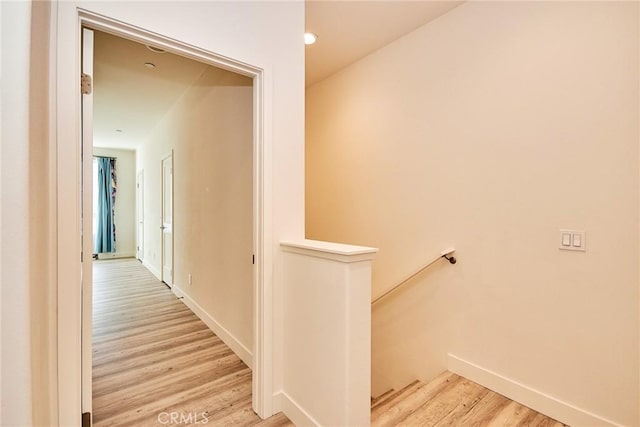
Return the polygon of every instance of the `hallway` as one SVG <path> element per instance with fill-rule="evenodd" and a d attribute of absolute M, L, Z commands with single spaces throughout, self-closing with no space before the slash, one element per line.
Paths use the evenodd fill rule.
<path fill-rule="evenodd" d="M 94 262 L 93 317 L 93 420 L 95 426 L 152 426 L 174 424 L 185 424 L 287 426 L 293 424 L 281 413 L 263 421 L 253 412 L 251 405 L 252 374 L 250 369 L 199 319 L 163 284 L 134 259 Z"/>

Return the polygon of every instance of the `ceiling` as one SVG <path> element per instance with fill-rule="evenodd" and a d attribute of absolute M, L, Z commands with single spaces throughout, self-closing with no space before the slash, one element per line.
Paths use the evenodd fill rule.
<path fill-rule="evenodd" d="M 94 45 L 94 145 L 98 147 L 132 149 L 145 140 L 152 129 L 184 92 L 209 66 L 174 54 L 153 52 L 144 45 L 104 33 L 96 31 Z M 385 1 L 371 0 L 360 1 L 332 0 L 311 1 L 306 0 L 306 30 L 318 35 L 318 43 L 306 47 L 306 85 L 310 85 L 327 77 L 452 9 L 463 2 L 456 1 L 389 0 Z M 154 63 L 155 68 L 145 67 L 146 62 Z"/>
<path fill-rule="evenodd" d="M 312 1 L 306 0 L 306 31 L 314 33 L 319 37 L 317 43 L 306 47 L 306 86 L 310 85 L 325 78 L 380 48 L 460 5 L 463 1 L 407 1 L 395 0 L 379 1 L 375 0 L 365 1 L 348 1 L 344 0 L 322 1 Z"/>
<path fill-rule="evenodd" d="M 189 86 L 203 73 L 207 65 L 170 53 L 157 53 L 150 50 L 144 45 L 101 32 L 94 31 L 94 119 L 93 123 L 94 146 L 111 148 L 132 149 L 145 140 L 152 129 Z M 148 62 L 155 64 L 156 68 L 147 68 L 144 64 Z"/>

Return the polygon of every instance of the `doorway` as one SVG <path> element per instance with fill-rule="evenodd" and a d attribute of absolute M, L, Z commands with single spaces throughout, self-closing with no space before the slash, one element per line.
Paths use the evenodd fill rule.
<path fill-rule="evenodd" d="M 136 219 L 137 217 L 136 226 L 136 257 L 140 262 L 144 262 L 144 170 L 140 170 L 137 174 L 136 183 Z"/>
<path fill-rule="evenodd" d="M 162 186 L 161 190 L 162 198 L 162 211 L 161 226 L 162 234 L 161 243 L 162 275 L 161 279 L 170 289 L 173 285 L 173 229 L 172 225 L 173 211 L 173 154 L 171 153 L 163 158 L 161 162 L 162 178 L 161 182 Z"/>
<path fill-rule="evenodd" d="M 275 331 L 273 309 L 273 261 L 276 256 L 274 225 L 271 213 L 275 202 L 273 186 L 274 178 L 272 160 L 274 153 L 274 142 L 271 136 L 272 112 L 280 110 L 274 106 L 272 64 L 262 62 L 261 56 L 248 51 L 243 61 L 237 59 L 244 48 L 222 40 L 217 44 L 226 50 L 226 56 L 212 52 L 217 51 L 211 35 L 201 38 L 177 33 L 168 36 L 162 23 L 150 31 L 144 21 L 132 25 L 127 20 L 138 21 L 128 8 L 120 8 L 123 13 L 101 6 L 81 8 L 75 3 L 60 3 L 52 13 L 59 21 L 54 31 L 56 52 L 51 66 L 56 92 L 54 129 L 56 146 L 52 148 L 49 158 L 54 168 L 57 209 L 49 216 L 54 228 L 50 249 L 58 255 L 53 273 L 57 282 L 57 373 L 58 417 L 61 424 L 76 425 L 82 410 L 83 379 L 82 368 L 83 302 L 90 298 L 80 272 L 83 264 L 80 254 L 84 245 L 80 220 L 83 201 L 79 183 L 83 156 L 90 148 L 84 147 L 81 137 L 81 98 L 77 65 L 81 60 L 81 28 L 85 26 L 125 37 L 142 43 L 154 45 L 252 78 L 254 83 L 254 133 L 253 137 L 254 159 L 254 249 L 256 262 L 254 266 L 254 297 L 253 400 L 254 410 L 263 418 L 271 415 L 279 408 L 274 398 L 274 361 L 272 356 Z M 149 233 L 149 213 L 145 211 L 145 235 Z M 214 34 L 224 34 L 229 26 L 212 30 Z M 150 173 L 145 167 L 145 183 Z M 145 259 L 149 258 L 149 253 L 145 247 Z M 187 13 L 195 16 L 193 8 Z"/>
<path fill-rule="evenodd" d="M 240 228 L 245 232 L 244 258 L 240 262 L 248 267 L 243 277 L 248 278 L 248 314 L 244 321 L 250 332 L 237 333 L 238 337 L 230 337 L 238 340 L 244 349 L 250 348 L 248 359 L 255 358 L 257 351 L 252 343 L 257 342 L 254 325 L 255 321 L 253 300 L 259 278 L 253 263 L 254 254 L 259 255 L 260 251 L 255 246 L 255 242 L 262 240 L 256 230 L 259 221 L 256 217 L 260 203 L 261 192 L 256 188 L 257 177 L 255 157 L 256 153 L 256 136 L 255 123 L 256 77 L 232 76 L 230 71 L 219 69 L 207 73 L 202 73 L 198 86 L 199 91 L 203 83 L 217 82 L 221 88 L 217 95 L 231 99 L 230 88 L 241 86 L 245 98 L 249 100 L 248 108 L 249 114 L 245 119 L 249 127 L 244 132 L 248 142 L 243 151 L 243 161 L 239 164 L 220 164 L 215 167 L 202 162 L 203 154 L 215 154 L 221 159 L 231 156 L 224 147 L 218 147 L 216 153 L 207 152 L 211 147 L 196 146 L 187 148 L 178 144 L 176 150 L 182 171 L 192 172 L 187 166 L 193 163 L 199 172 L 194 175 L 185 174 L 185 179 L 179 182 L 180 216 L 183 228 L 176 230 L 174 221 L 175 186 L 174 181 L 174 156 L 173 151 L 156 163 L 158 173 L 154 174 L 148 165 L 155 162 L 154 158 L 157 154 L 153 145 L 142 147 L 140 157 L 149 161 L 140 160 L 137 167 L 147 171 L 146 175 L 137 174 L 137 241 L 136 256 L 141 257 L 145 264 L 153 264 L 154 258 L 159 261 L 158 271 L 149 270 L 170 286 L 174 285 L 174 293 L 182 297 L 187 305 L 191 303 L 198 307 L 206 309 L 195 313 L 202 318 L 208 316 L 214 318 L 207 311 L 206 302 L 202 302 L 202 295 L 197 295 L 197 287 L 206 283 L 208 279 L 199 267 L 204 263 L 189 263 L 176 257 L 173 249 L 176 243 L 176 231 L 178 237 L 185 236 L 180 243 L 180 254 L 187 252 L 197 253 L 202 251 L 202 242 L 198 238 L 206 234 L 206 227 L 210 220 L 211 200 L 206 197 L 208 192 L 215 190 L 215 181 L 207 178 L 225 178 L 221 173 L 225 172 L 227 177 L 234 175 L 234 180 L 227 183 L 229 191 L 216 194 L 227 197 L 227 203 L 222 203 L 218 210 L 224 213 L 224 217 L 233 219 L 236 215 L 228 209 L 238 198 L 238 194 L 244 194 L 249 203 L 244 205 L 247 220 L 244 227 L 220 228 L 223 232 Z M 154 179 L 159 185 L 159 196 L 161 208 L 155 212 L 161 212 L 158 226 L 153 224 L 154 219 L 148 206 L 154 199 L 153 193 L 148 190 L 153 187 Z M 86 402 L 88 395 L 86 377 L 91 368 L 83 367 L 83 411 L 90 411 L 91 405 Z M 244 171 L 245 183 L 248 183 L 248 192 L 236 191 L 239 171 Z M 230 123 L 224 117 L 224 110 L 235 111 L 227 106 L 214 113 L 221 123 Z M 192 223 L 199 218 L 197 225 L 191 232 L 191 236 L 187 236 L 183 225 Z M 90 350 L 84 352 L 83 365 L 90 365 Z M 160 236 L 158 250 L 154 252 L 152 236 Z M 83 315 L 85 323 L 91 310 L 86 300 Z M 88 125 L 96 120 L 92 117 L 83 121 L 85 135 Z M 227 248 L 220 252 L 238 253 L 238 248 L 234 247 L 230 252 Z M 84 269 L 90 268 L 90 260 L 83 260 Z M 85 201 L 90 197 L 90 191 L 85 191 L 82 196 Z M 166 49 L 160 49 L 164 52 L 151 52 L 161 55 L 167 55 Z M 159 131 L 154 137 L 172 133 Z M 86 149 L 89 142 L 86 137 L 82 144 Z M 194 242 L 198 245 L 195 249 L 189 246 L 190 242 Z M 220 323 L 221 329 L 234 329 Z M 188 194 L 194 188 L 200 193 Z M 96 88 L 100 86 L 100 81 L 95 79 Z M 215 326 L 204 320 L 209 325 L 215 332 Z M 84 331 L 90 331 L 90 326 L 85 325 Z M 83 340 L 83 347 L 86 347 L 86 335 Z M 188 195 L 190 202 L 183 203 Z M 86 290 L 87 281 L 82 284 Z M 238 134 L 237 130 L 228 134 Z M 88 109 L 83 108 L 85 116 Z M 210 123 L 211 118 L 204 115 Z M 205 244 L 212 239 L 204 240 Z M 254 368 L 254 379 L 257 372 Z M 92 113 L 96 115 L 96 107 Z M 208 63 L 206 67 L 213 68 Z M 236 245 L 230 241 L 230 246 Z"/>

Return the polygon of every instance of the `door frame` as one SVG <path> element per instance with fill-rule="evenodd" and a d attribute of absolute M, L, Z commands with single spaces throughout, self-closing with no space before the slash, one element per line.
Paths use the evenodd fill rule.
<path fill-rule="evenodd" d="M 81 110 L 82 123 L 87 125 L 82 127 L 82 162 L 81 169 L 82 177 L 81 192 L 83 196 L 81 221 L 83 229 L 82 236 L 82 271 L 81 275 L 83 283 L 89 283 L 89 286 L 82 287 L 82 345 L 82 412 L 92 412 L 92 334 L 93 328 L 92 321 L 93 309 L 92 305 L 93 293 L 93 221 L 93 197 L 97 197 L 93 192 L 93 117 L 94 113 L 93 106 L 93 90 L 89 94 L 80 95 L 82 99 Z M 81 58 L 82 62 L 82 72 L 93 76 L 94 72 L 93 66 L 94 62 L 93 52 L 94 42 L 94 31 L 83 27 L 81 40 L 82 46 Z"/>
<path fill-rule="evenodd" d="M 136 257 L 139 261 L 144 262 L 144 189 L 144 169 L 140 169 L 136 174 Z"/>
<path fill-rule="evenodd" d="M 174 169 L 173 148 L 171 151 L 162 157 L 160 161 L 161 177 L 161 212 L 160 216 L 161 222 L 161 234 L 160 238 L 161 244 L 161 251 L 160 280 L 164 282 L 168 287 L 173 288 L 174 266 L 174 228 L 173 224 L 174 218 Z M 171 158 L 171 231 L 172 235 L 171 240 L 171 283 L 167 283 L 165 280 L 164 267 L 165 251 L 166 251 L 164 239 L 164 214 L 165 192 L 164 169 L 164 161 Z"/>
<path fill-rule="evenodd" d="M 273 201 L 271 160 L 273 151 L 271 137 L 265 137 L 265 115 L 270 114 L 270 108 L 265 108 L 265 97 L 271 98 L 270 92 L 264 92 L 272 80 L 262 68 L 241 62 L 120 21 L 79 8 L 72 2 L 57 2 L 52 5 L 52 44 L 56 59 L 52 64 L 54 85 L 51 107 L 55 112 L 54 123 L 55 143 L 50 154 L 51 173 L 56 183 L 55 203 L 56 209 L 50 218 L 56 230 L 50 249 L 58 255 L 55 262 L 57 282 L 57 408 L 59 425 L 79 425 L 82 409 L 82 305 L 83 293 L 81 253 L 81 207 L 83 200 L 80 184 L 82 160 L 80 73 L 81 29 L 87 27 L 146 44 L 151 44 L 177 54 L 253 78 L 253 245 L 255 257 L 253 280 L 253 335 L 252 398 L 254 411 L 263 418 L 273 415 L 274 411 L 273 295 L 272 270 L 274 253 L 270 207 Z"/>

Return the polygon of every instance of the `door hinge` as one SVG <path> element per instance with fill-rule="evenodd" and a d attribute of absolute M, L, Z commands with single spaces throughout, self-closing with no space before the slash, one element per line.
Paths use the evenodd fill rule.
<path fill-rule="evenodd" d="M 253 254 L 252 257 L 252 264 L 256 265 L 255 264 L 255 254 Z"/>
<path fill-rule="evenodd" d="M 84 412 L 86 413 L 82 413 L 82 427 L 91 427 L 91 413 L 89 412 Z"/>
<path fill-rule="evenodd" d="M 92 92 L 92 79 L 90 75 L 83 73 L 81 75 L 81 93 L 84 94 L 91 94 Z"/>

